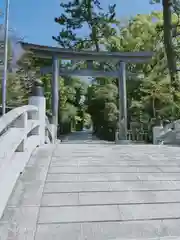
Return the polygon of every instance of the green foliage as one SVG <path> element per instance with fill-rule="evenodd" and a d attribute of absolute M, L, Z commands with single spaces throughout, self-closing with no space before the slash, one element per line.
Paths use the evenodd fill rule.
<path fill-rule="evenodd" d="M 88 129 L 91 128 L 92 123 L 91 119 L 91 115 L 87 113 L 85 113 L 84 116 L 84 127 Z"/>
<path fill-rule="evenodd" d="M 126 52 L 135 51 L 154 51 L 154 56 L 152 60 L 149 64 L 127 65 L 127 70 L 137 74 L 138 75 L 143 74 L 144 78 L 140 80 L 131 77 L 127 78 L 128 113 L 128 127 L 131 128 L 131 122 L 135 122 L 140 123 L 140 126 L 151 131 L 151 127 L 156 121 L 156 123 L 161 119 L 168 119 L 172 120 L 180 117 L 179 112 L 180 101 L 178 89 L 173 89 L 171 79 L 168 73 L 168 65 L 163 40 L 163 32 L 159 30 L 159 26 L 161 26 L 163 22 L 163 14 L 160 12 L 154 12 L 148 15 L 138 15 L 130 19 L 129 23 L 119 29 L 119 34 L 110 37 L 104 40 L 105 45 L 107 50 L 112 51 L 128 51 Z M 115 108 L 112 103 L 110 104 L 105 103 L 114 99 L 114 104 L 118 105 L 116 102 L 117 96 L 111 97 L 112 89 L 111 92 L 107 82 L 101 81 L 100 85 L 94 85 L 89 90 L 89 111 L 92 116 L 93 123 L 96 124 L 95 131 L 101 130 L 101 136 L 104 129 L 108 126 L 112 126 L 111 131 L 115 130 L 115 122 L 117 119 L 117 107 Z M 106 138 L 110 139 L 109 135 L 106 134 Z M 113 82 L 117 84 L 117 81 L 111 81 Z M 179 38 L 175 39 L 179 42 Z M 108 90 L 106 91 L 106 85 Z"/>
<path fill-rule="evenodd" d="M 95 46 L 96 51 L 99 51 L 99 45 L 104 37 L 106 38 L 116 33 L 115 29 L 111 27 L 113 23 L 114 24 L 119 23 L 115 18 L 115 9 L 116 5 L 109 5 L 107 12 L 104 12 L 100 4 L 100 1 L 96 0 L 84 0 L 80 1 L 76 0 L 72 0 L 65 4 L 63 3 L 60 4 L 63 9 L 63 12 L 59 18 L 55 18 L 55 22 L 59 24 L 62 28 L 62 30 L 57 37 L 52 38 L 57 41 L 62 47 L 84 49 L 91 48 Z M 83 27 L 88 27 L 89 31 L 88 35 L 82 39 L 75 31 L 76 30 L 80 31 Z"/>
<path fill-rule="evenodd" d="M 25 88 L 23 86 L 19 75 L 17 74 L 8 74 L 7 83 L 7 105 L 11 107 L 16 107 L 21 106 L 25 104 L 27 104 L 28 100 Z M 1 86 L 1 80 L 0 78 L 0 94 L 1 92 L 2 91 Z M 2 102 L 1 95 L 1 94 L 0 95 L 0 102 Z"/>
<path fill-rule="evenodd" d="M 116 127 L 117 118 L 118 112 L 116 104 L 118 91 L 116 86 L 113 84 L 108 84 L 104 85 L 93 85 L 88 88 L 88 94 L 87 99 L 88 111 L 92 118 L 95 133 L 99 135 L 99 137 L 101 137 L 105 138 L 109 140 L 114 140 L 114 131 Z"/>
<path fill-rule="evenodd" d="M 177 41 L 172 38 L 176 38 L 178 34 L 179 35 L 178 29 L 179 30 L 180 10 L 180 1 L 178 0 L 162 0 L 163 12 L 163 25 L 162 23 L 161 29 L 163 29 L 163 33 L 164 45 L 167 58 L 167 62 L 170 76 L 171 80 L 171 84 L 173 93 L 173 97 L 175 101 L 177 98 L 175 91 L 180 90 L 179 75 L 178 77 L 177 70 L 177 59 L 178 57 L 176 51 L 175 46 Z M 159 3 L 162 1 L 158 0 L 154 0 L 150 2 L 153 3 Z"/>
<path fill-rule="evenodd" d="M 82 122 L 84 120 L 80 118 L 79 110 L 81 109 L 81 105 L 80 101 L 81 97 L 85 92 L 84 85 L 79 79 L 71 78 L 65 78 L 59 77 L 59 117 L 60 133 L 63 134 L 69 133 L 72 129 L 76 129 L 76 126 L 78 122 Z M 46 75 L 40 78 L 43 81 L 44 85 L 46 101 L 47 110 L 51 113 L 51 97 L 52 99 L 51 90 L 51 80 L 52 76 L 50 75 Z"/>

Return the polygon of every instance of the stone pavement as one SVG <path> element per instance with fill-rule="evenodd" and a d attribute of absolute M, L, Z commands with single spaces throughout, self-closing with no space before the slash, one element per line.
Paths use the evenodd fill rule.
<path fill-rule="evenodd" d="M 0 240 L 72 240 L 105 240 L 162 238 L 169 239 L 180 239 L 180 149 L 176 147 L 144 145 L 130 145 L 92 144 L 70 144 L 66 143 L 57 145 L 47 145 L 36 150 L 33 154 L 25 170 L 20 176 L 18 181 L 9 201 L 3 217 L 0 222 Z"/>

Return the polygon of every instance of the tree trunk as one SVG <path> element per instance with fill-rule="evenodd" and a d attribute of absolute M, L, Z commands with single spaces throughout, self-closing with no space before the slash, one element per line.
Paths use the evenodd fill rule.
<path fill-rule="evenodd" d="M 171 9 L 172 5 L 172 1 L 170 0 L 162 0 L 163 7 L 163 11 L 164 29 L 164 41 L 165 49 L 167 57 L 168 67 L 171 79 L 171 86 L 173 87 L 174 91 L 179 89 L 179 85 L 177 80 L 176 71 L 176 58 L 175 53 L 173 48 L 172 35 L 172 13 Z"/>
<path fill-rule="evenodd" d="M 153 118 L 156 118 L 156 113 L 155 102 L 155 98 L 156 97 L 152 96 L 152 106 L 153 114 Z"/>

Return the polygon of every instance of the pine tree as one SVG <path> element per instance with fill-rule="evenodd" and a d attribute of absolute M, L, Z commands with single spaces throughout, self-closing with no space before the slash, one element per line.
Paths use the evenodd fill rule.
<path fill-rule="evenodd" d="M 116 24 L 119 23 L 115 19 L 115 11 L 116 5 L 109 6 L 108 12 L 105 13 L 102 8 L 99 0 L 83 0 L 81 1 L 77 0 L 73 0 L 66 4 L 61 3 L 60 5 L 63 9 L 63 12 L 60 17 L 55 18 L 55 22 L 57 22 L 62 28 L 62 30 L 57 37 L 52 38 L 57 41 L 62 47 L 67 48 L 89 49 L 94 49 L 99 52 L 100 46 L 102 39 L 107 37 L 116 33 L 115 28 L 112 27 L 112 24 Z M 83 30 L 83 28 L 88 28 L 88 34 L 83 38 L 77 35 L 75 31 Z"/>

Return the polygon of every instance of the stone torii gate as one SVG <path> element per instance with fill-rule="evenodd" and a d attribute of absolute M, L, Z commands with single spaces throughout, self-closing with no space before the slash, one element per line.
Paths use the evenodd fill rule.
<path fill-rule="evenodd" d="M 104 77 L 115 77 L 119 79 L 119 125 L 123 128 L 120 136 L 121 140 L 127 140 L 127 106 L 126 83 L 126 63 L 144 63 L 148 61 L 152 58 L 153 54 L 150 52 L 111 52 L 103 51 L 99 52 L 91 51 L 76 51 L 54 47 L 44 46 L 21 42 L 23 49 L 34 52 L 38 57 L 46 59 L 52 59 L 52 66 L 41 69 L 42 74 L 52 73 L 52 79 L 51 83 L 52 89 L 52 123 L 57 126 L 58 122 L 58 102 L 59 97 L 58 86 L 58 76 L 81 76 Z M 88 67 L 87 69 L 75 70 L 59 69 L 59 59 L 63 60 L 82 61 L 86 61 Z M 95 70 L 93 68 L 93 61 L 98 62 L 110 62 L 111 64 L 118 65 L 117 69 L 115 71 Z"/>

